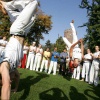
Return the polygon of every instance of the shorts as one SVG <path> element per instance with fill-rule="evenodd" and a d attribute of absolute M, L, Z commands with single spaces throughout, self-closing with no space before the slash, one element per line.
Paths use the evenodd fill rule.
<path fill-rule="evenodd" d="M 0 58 L 0 63 L 5 62 L 7 61 L 10 65 L 10 70 L 13 70 L 17 68 L 23 55 L 23 50 L 22 46 L 18 40 L 16 38 L 12 37 L 11 37 L 7 45 L 6 46 L 6 47 L 3 53 L 2 52 L 2 56 Z"/>

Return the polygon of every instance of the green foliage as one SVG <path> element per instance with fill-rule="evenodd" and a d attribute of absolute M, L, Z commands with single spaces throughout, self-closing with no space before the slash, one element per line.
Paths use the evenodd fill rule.
<path fill-rule="evenodd" d="M 39 43 L 40 39 L 44 39 L 43 34 L 44 33 L 45 34 L 49 34 L 49 30 L 50 31 L 52 27 L 51 24 L 52 24 L 51 20 L 51 16 L 49 16 L 43 13 L 42 13 L 38 15 L 34 25 L 33 26 L 30 31 L 27 37 L 31 43 L 31 41 L 36 41 L 37 45 Z"/>
<path fill-rule="evenodd" d="M 87 44 L 88 47 L 92 50 L 94 50 L 94 46 L 96 45 L 100 45 L 100 0 L 92 0 L 90 3 L 89 0 L 82 0 L 80 7 L 81 8 L 85 8 L 87 11 L 88 22 L 82 25 L 87 27 L 87 34 L 84 39 L 86 44 Z"/>
<path fill-rule="evenodd" d="M 11 23 L 10 24 L 9 17 L 7 15 L 3 15 L 0 11 L 0 36 L 5 36 L 9 37 L 10 36 L 9 32 Z"/>
<path fill-rule="evenodd" d="M 55 45 L 58 49 L 57 48 L 58 52 L 62 52 L 65 47 L 66 49 L 66 45 L 63 40 L 62 37 L 58 37 L 58 39 L 56 41 Z"/>
<path fill-rule="evenodd" d="M 50 49 L 51 52 L 52 45 L 50 41 L 51 40 L 47 40 L 45 44 L 45 49 L 48 48 Z"/>

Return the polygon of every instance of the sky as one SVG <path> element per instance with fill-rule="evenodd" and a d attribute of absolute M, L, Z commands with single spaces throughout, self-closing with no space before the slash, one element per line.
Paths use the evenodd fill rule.
<path fill-rule="evenodd" d="M 46 41 L 49 40 L 50 40 L 51 43 L 55 43 L 58 37 L 58 34 L 63 37 L 64 36 L 64 32 L 65 30 L 70 28 L 70 23 L 73 19 L 75 21 L 74 25 L 77 32 L 78 37 L 79 39 L 84 37 L 84 36 L 86 33 L 86 27 L 79 28 L 78 26 L 84 25 L 82 24 L 86 22 L 87 22 L 88 18 L 85 16 L 87 16 L 87 12 L 86 9 L 83 9 L 79 8 L 79 4 L 80 5 L 82 0 L 40 0 L 41 8 L 44 13 L 48 15 L 51 15 L 52 17 L 51 19 L 53 23 L 52 25 L 52 29 L 49 32 L 49 34 L 44 34 L 43 37 L 44 35 L 44 40 L 40 40 L 40 43 L 43 45 L 45 45 Z"/>

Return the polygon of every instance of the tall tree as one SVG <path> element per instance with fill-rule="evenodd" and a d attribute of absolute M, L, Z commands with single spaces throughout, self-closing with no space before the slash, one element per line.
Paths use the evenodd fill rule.
<path fill-rule="evenodd" d="M 51 48 L 51 44 L 50 40 L 47 40 L 45 44 L 45 47 L 47 47 Z"/>
<path fill-rule="evenodd" d="M 88 22 L 84 23 L 82 27 L 85 26 L 87 27 L 87 35 L 85 35 L 85 39 L 84 37 L 85 42 L 90 49 L 93 50 L 95 45 L 100 45 L 100 0 L 91 0 L 91 3 L 90 1 L 89 3 L 90 0 L 82 0 L 80 7 L 80 8 L 84 9 L 84 7 L 87 11 Z"/>
<path fill-rule="evenodd" d="M 40 39 L 44 39 L 43 34 L 44 33 L 45 34 L 49 34 L 49 30 L 50 31 L 52 27 L 51 24 L 52 26 L 51 16 L 49 16 L 43 13 L 42 13 L 38 14 L 38 15 L 34 25 L 33 26 L 30 31 L 28 35 L 28 40 L 29 38 L 30 42 L 34 40 L 35 42 L 36 40 L 37 44 L 40 42 Z"/>
<path fill-rule="evenodd" d="M 66 46 L 66 45 L 63 40 L 61 36 L 57 38 L 59 39 L 56 40 L 55 46 L 58 48 L 58 52 L 62 52 L 63 50 Z"/>

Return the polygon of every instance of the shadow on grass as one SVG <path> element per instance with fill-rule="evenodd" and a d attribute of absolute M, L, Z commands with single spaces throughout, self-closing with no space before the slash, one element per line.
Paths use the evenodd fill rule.
<path fill-rule="evenodd" d="M 52 88 L 50 89 L 45 91 L 39 94 L 40 99 L 38 100 L 68 100 L 68 98 L 62 90 L 58 88 Z"/>
<path fill-rule="evenodd" d="M 72 75 L 64 75 L 66 76 L 62 76 L 69 81 L 72 79 L 71 76 Z"/>
<path fill-rule="evenodd" d="M 90 85 L 91 87 L 91 89 L 86 89 L 84 92 L 84 94 L 91 98 L 91 99 L 96 100 L 100 100 L 100 84 L 96 87 L 92 85 Z M 98 98 L 93 96 L 91 93 L 96 94 L 94 95 L 98 96 Z"/>
<path fill-rule="evenodd" d="M 70 88 L 69 97 L 70 95 L 70 100 L 88 100 L 84 94 L 78 92 L 76 88 L 73 86 L 71 86 Z M 80 88 L 81 88 L 81 87 L 80 86 Z"/>
<path fill-rule="evenodd" d="M 24 92 L 20 98 L 19 100 L 25 100 L 29 94 L 30 90 L 30 87 L 35 84 L 39 82 L 40 80 L 44 78 L 49 77 L 47 74 L 37 73 L 38 75 L 35 79 L 34 76 L 29 76 L 23 79 L 20 79 L 19 87 L 18 91 L 20 91 L 24 90 Z"/>

